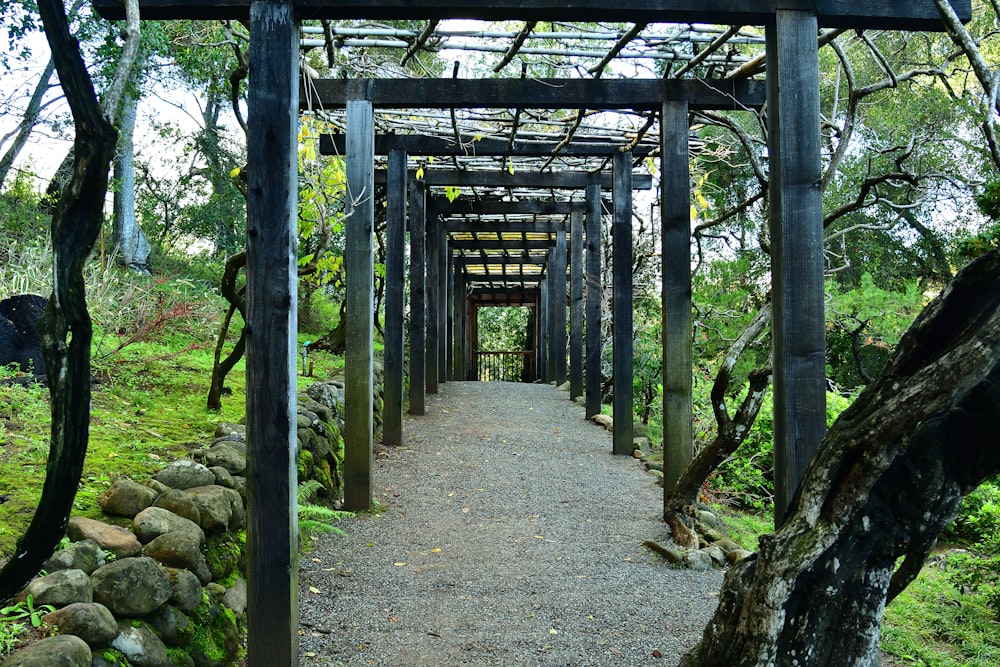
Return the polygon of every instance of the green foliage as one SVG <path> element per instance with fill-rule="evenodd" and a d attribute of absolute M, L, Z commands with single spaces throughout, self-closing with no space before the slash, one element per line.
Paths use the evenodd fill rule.
<path fill-rule="evenodd" d="M 42 616 L 55 610 L 54 606 L 49 604 L 35 605 L 33 595 L 29 593 L 24 600 L 2 608 L 0 608 L 0 623 L 4 623 L 15 622 L 23 620 L 28 620 L 33 628 L 39 628 L 42 622 L 41 620 Z"/>
<path fill-rule="evenodd" d="M 323 486 L 318 480 L 307 480 L 299 485 L 297 492 L 298 504 L 298 523 L 301 537 L 311 540 L 316 540 L 315 535 L 322 533 L 330 533 L 343 536 L 345 532 L 334 524 L 354 516 L 352 512 L 336 510 L 328 507 L 311 503 L 311 499 L 321 492 Z"/>
<path fill-rule="evenodd" d="M 479 309 L 479 334 L 478 349 L 496 351 L 514 351 L 526 349 L 528 342 L 534 336 L 531 332 L 534 325 L 532 310 L 526 307 L 484 307 Z"/>
<path fill-rule="evenodd" d="M 24 623 L 16 622 L 5 622 L 0 622 L 0 658 L 7 656 L 20 647 L 21 643 L 27 632 L 27 627 Z"/>
<path fill-rule="evenodd" d="M 20 243 L 45 243 L 49 219 L 40 210 L 38 205 L 40 196 L 34 189 L 35 176 L 29 171 L 17 170 L 0 193 L 0 233 L 6 241 L 0 251 L 0 259 L 10 260 L 9 253 L 17 248 Z"/>
<path fill-rule="evenodd" d="M 995 478 L 983 484 L 963 498 L 960 510 L 956 518 L 943 535 L 946 539 L 967 545 L 970 550 L 949 556 L 949 578 L 957 590 L 980 594 L 1000 620 L 1000 478 Z"/>

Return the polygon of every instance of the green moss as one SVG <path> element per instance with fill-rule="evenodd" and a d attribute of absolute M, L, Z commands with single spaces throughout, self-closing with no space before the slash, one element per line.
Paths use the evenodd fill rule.
<path fill-rule="evenodd" d="M 231 533 L 223 532 L 209 538 L 206 544 L 206 560 L 214 582 L 228 578 L 237 571 L 241 558 L 243 547 L 239 540 Z"/>
<path fill-rule="evenodd" d="M 106 648 L 101 651 L 100 656 L 103 659 L 110 665 L 118 667 L 131 667 L 130 663 L 126 657 L 119 650 L 112 648 Z"/>
<path fill-rule="evenodd" d="M 310 479 L 314 470 L 314 462 L 312 452 L 306 449 L 302 449 L 297 456 L 297 471 L 299 480 Z"/>

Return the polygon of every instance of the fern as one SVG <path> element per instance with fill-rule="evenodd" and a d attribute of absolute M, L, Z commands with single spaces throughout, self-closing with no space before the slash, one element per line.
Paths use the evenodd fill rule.
<path fill-rule="evenodd" d="M 354 516 L 352 512 L 337 510 L 308 502 L 323 487 L 317 480 L 309 480 L 302 483 L 297 490 L 298 506 L 298 517 L 300 534 L 307 537 L 321 533 L 330 533 L 342 536 L 347 535 L 344 531 L 333 524 Z"/>

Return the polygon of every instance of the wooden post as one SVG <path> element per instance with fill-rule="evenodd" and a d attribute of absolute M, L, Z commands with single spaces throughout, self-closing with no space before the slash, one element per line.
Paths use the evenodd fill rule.
<path fill-rule="evenodd" d="M 409 398 L 409 412 L 414 415 L 425 415 L 426 362 L 425 331 L 426 296 L 425 259 L 425 191 L 423 185 L 415 180 L 410 180 L 409 186 L 410 268 L 410 309 L 409 338 L 410 344 L 409 367 L 410 375 Z"/>
<path fill-rule="evenodd" d="M 670 496 L 678 479 L 693 459 L 692 346 L 692 295 L 690 245 L 691 241 L 688 106 L 685 101 L 664 103 L 661 121 L 661 175 L 662 311 L 663 354 L 662 361 L 663 385 L 664 501 Z"/>
<path fill-rule="evenodd" d="M 449 262 L 450 250 L 448 244 L 448 235 L 445 229 L 441 218 L 437 216 L 435 223 L 438 230 L 438 257 L 439 265 L 437 277 L 438 281 L 437 291 L 438 327 L 438 378 L 439 384 L 446 383 L 448 375 L 448 298 L 450 281 Z"/>
<path fill-rule="evenodd" d="M 545 283 L 546 293 L 546 344 L 546 381 L 558 384 L 557 369 L 557 337 L 556 324 L 558 304 L 558 294 L 556 290 L 556 269 L 555 248 L 548 252 Z"/>
<path fill-rule="evenodd" d="M 248 96 L 248 160 L 255 166 L 248 172 L 247 225 L 247 348 L 248 532 L 248 665 L 298 665 L 298 550 L 296 440 L 297 348 L 297 228 L 298 31 L 291 0 L 255 1 L 251 6 L 250 86 Z"/>
<path fill-rule="evenodd" d="M 586 419 L 590 419 L 601 412 L 601 305 L 603 288 L 602 281 L 601 254 L 602 211 L 601 190 L 599 183 L 586 188 L 586 204 L 587 208 L 586 227 L 587 272 L 586 317 L 585 386 Z"/>
<path fill-rule="evenodd" d="M 456 380 L 454 359 L 455 341 L 455 290 L 454 269 L 455 265 L 454 251 L 446 247 L 447 271 L 444 275 L 447 287 L 446 311 L 447 331 L 446 345 L 447 353 L 446 358 L 448 380 Z"/>
<path fill-rule="evenodd" d="M 552 325 L 553 333 L 552 353 L 554 360 L 554 383 L 559 386 L 566 382 L 567 368 L 566 354 L 567 284 L 566 270 L 567 266 L 567 242 L 565 230 L 560 229 L 556 234 L 556 245 L 553 252 L 554 260 L 550 263 L 552 270 L 553 321 Z"/>
<path fill-rule="evenodd" d="M 825 335 L 823 277 L 823 250 L 817 16 L 803 11 L 778 10 L 773 25 L 767 27 L 768 138 L 771 169 L 769 191 L 773 298 L 774 396 L 775 522 L 780 525 L 803 475 L 825 433 Z"/>
<path fill-rule="evenodd" d="M 544 383 L 548 383 L 550 379 L 549 368 L 549 335 L 550 307 L 549 278 L 551 274 L 547 266 L 543 277 L 539 285 L 540 291 L 539 297 L 538 324 L 537 328 L 539 333 L 538 344 L 538 372 L 540 380 Z"/>
<path fill-rule="evenodd" d="M 399 148 L 390 151 L 388 162 L 386 253 L 386 273 L 384 371 L 383 444 L 387 446 L 398 446 L 402 444 L 402 421 L 404 381 L 404 275 L 405 231 L 407 207 L 407 153 Z"/>
<path fill-rule="evenodd" d="M 439 372 L 438 358 L 439 348 L 438 342 L 440 323 L 440 310 L 438 306 L 440 285 L 439 275 L 440 267 L 438 235 L 442 232 L 440 216 L 433 212 L 427 217 L 426 239 L 426 330 L 425 353 L 426 363 L 425 368 L 426 394 L 438 394 Z"/>
<path fill-rule="evenodd" d="M 613 159 L 614 190 L 613 251 L 613 344 L 614 417 L 613 452 L 617 455 L 631 455 L 633 451 L 633 334 L 632 291 L 632 152 L 617 153 Z"/>
<path fill-rule="evenodd" d="M 351 510 L 369 508 L 372 500 L 371 473 L 373 454 L 373 342 L 374 261 L 373 244 L 374 218 L 374 116 L 371 101 L 353 100 L 347 103 L 347 151 L 346 160 L 348 207 L 345 248 L 347 322 L 345 360 L 344 508 Z"/>
<path fill-rule="evenodd" d="M 583 276 L 583 215 L 581 211 L 574 211 L 571 215 L 570 270 L 571 274 L 570 287 L 570 400 L 574 400 L 583 395 Z"/>
<path fill-rule="evenodd" d="M 458 263 L 454 263 L 453 274 L 452 305 L 452 315 L 454 323 L 453 346 L 452 356 L 453 360 L 453 379 L 457 381 L 466 381 L 466 311 L 467 305 L 465 289 L 465 283 L 461 267 Z"/>

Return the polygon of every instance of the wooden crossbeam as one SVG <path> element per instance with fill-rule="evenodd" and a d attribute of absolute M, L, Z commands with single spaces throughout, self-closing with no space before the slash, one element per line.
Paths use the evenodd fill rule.
<path fill-rule="evenodd" d="M 548 259 L 548 255 L 530 255 L 526 257 L 522 256 L 480 257 L 481 256 L 460 256 L 455 258 L 456 265 L 465 266 L 514 265 L 543 265 L 547 263 Z"/>
<path fill-rule="evenodd" d="M 568 215 L 574 211 L 583 209 L 585 202 L 568 202 L 545 200 L 527 200 L 513 201 L 458 199 L 450 202 L 447 198 L 435 197 L 428 201 L 428 208 L 442 217 L 455 216 L 488 215 L 511 215 L 524 214 L 547 215 Z"/>
<path fill-rule="evenodd" d="M 398 109 L 469 109 L 502 108 L 610 110 L 614 109 L 659 110 L 664 101 L 686 100 L 691 110 L 714 110 L 760 108 L 766 100 L 766 84 L 757 80 L 653 79 L 480 79 L 415 78 L 411 79 L 314 79 L 300 95 L 300 109 L 342 109 L 350 99 L 369 99 L 375 108 Z M 407 152 L 416 154 L 407 147 Z"/>
<path fill-rule="evenodd" d="M 610 174 L 593 172 L 571 171 L 549 172 L 516 172 L 512 174 L 506 171 L 469 171 L 442 169 L 425 169 L 421 180 L 426 186 L 484 187 L 542 189 L 584 189 L 591 185 L 597 185 L 608 190 L 612 185 L 612 178 Z M 649 174 L 635 173 L 633 177 L 633 188 L 637 190 L 647 190 L 652 188 L 652 178 Z M 375 170 L 375 183 L 382 186 L 386 183 L 386 170 Z M 416 179 L 416 170 L 411 170 L 407 178 Z"/>
<path fill-rule="evenodd" d="M 378 134 L 376 138 L 376 155 L 387 155 L 392 149 L 403 149 L 410 156 L 461 157 L 546 157 L 553 155 L 559 142 L 516 141 L 512 144 L 505 140 L 469 138 L 467 142 L 456 144 L 452 139 L 441 137 L 430 137 L 418 135 Z M 609 141 L 594 141 L 576 140 L 559 149 L 558 155 L 569 157 L 611 157 L 622 150 L 622 145 Z M 320 136 L 320 152 L 324 155 L 344 155 L 346 137 L 342 134 L 325 134 Z M 645 157 L 660 149 L 656 143 L 639 144 L 631 150 L 636 157 Z"/>
<path fill-rule="evenodd" d="M 555 245 L 555 240 L 517 240 L 482 239 L 478 240 L 454 240 L 449 242 L 449 247 L 460 250 L 488 250 L 495 249 L 518 250 L 546 250 Z"/>
<path fill-rule="evenodd" d="M 874 28 L 927 31 L 944 29 L 933 0 L 581 0 L 569 3 L 565 0 L 491 0 L 487 2 L 469 2 L 465 0 L 295 0 L 296 15 L 301 19 L 429 20 L 455 18 L 494 20 L 510 19 L 552 21 L 708 22 L 727 25 L 767 25 L 778 9 L 814 12 L 821 27 Z M 249 16 L 250 0 L 139 0 L 142 19 L 198 19 L 202 20 L 229 19 L 246 20 Z M 94 7 L 102 17 L 121 20 L 125 10 L 118 0 L 93 0 Z M 952 5 L 964 20 L 971 20 L 971 0 L 952 0 Z"/>
<path fill-rule="evenodd" d="M 516 221 L 496 222 L 469 222 L 456 220 L 445 223 L 445 229 L 449 232 L 470 233 L 474 234 L 479 233 L 552 233 L 567 228 L 564 224 L 554 221 L 530 221 L 520 222 Z"/>

